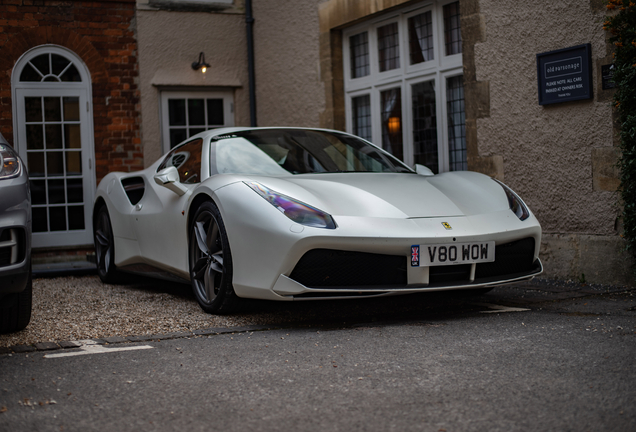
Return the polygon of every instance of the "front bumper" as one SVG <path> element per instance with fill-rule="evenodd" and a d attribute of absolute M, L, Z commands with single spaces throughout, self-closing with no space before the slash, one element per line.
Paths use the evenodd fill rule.
<path fill-rule="evenodd" d="M 19 177 L 0 180 L 0 297 L 12 293 L 18 293 L 24 290 L 27 284 L 31 270 L 31 210 L 27 172 L 23 172 Z"/>
<path fill-rule="evenodd" d="M 417 292 L 427 290 L 443 290 L 486 287 L 529 279 L 543 271 L 538 256 L 541 237 L 541 228 L 534 215 L 522 222 L 509 210 L 480 215 L 443 218 L 424 218 L 402 219 L 355 217 L 333 215 L 339 228 L 334 230 L 306 227 L 295 224 L 264 200 L 254 202 L 247 194 L 254 193 L 246 187 L 232 185 L 216 191 L 223 205 L 221 209 L 228 234 L 233 260 L 233 284 L 237 296 L 277 300 L 357 297 Z M 497 248 L 525 239 L 533 241 L 525 267 L 520 271 L 491 273 L 476 266 L 464 270 L 468 274 L 460 277 L 438 275 L 454 267 L 456 271 L 459 266 L 429 267 L 410 267 L 411 246 L 494 241 Z M 367 283 L 330 286 L 312 286 L 301 283 L 295 272 L 303 256 L 314 250 L 324 250 L 390 256 L 398 260 L 385 271 L 406 273 L 400 281 L 382 285 L 374 285 Z M 350 275 L 355 278 L 366 273 L 364 269 Z M 253 208 L 247 209 L 242 205 L 248 201 Z M 444 227 L 445 222 L 453 226 L 451 231 Z"/>

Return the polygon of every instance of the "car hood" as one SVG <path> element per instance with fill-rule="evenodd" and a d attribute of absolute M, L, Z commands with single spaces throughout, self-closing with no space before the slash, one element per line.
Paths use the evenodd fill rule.
<path fill-rule="evenodd" d="M 337 173 L 309 174 L 279 177 L 248 176 L 247 181 L 256 181 L 279 193 L 292 197 L 334 215 L 399 218 L 455 217 L 489 213 L 508 209 L 508 202 L 502 187 L 486 175 L 470 172 L 453 172 L 427 177 L 415 174 L 399 173 Z"/>

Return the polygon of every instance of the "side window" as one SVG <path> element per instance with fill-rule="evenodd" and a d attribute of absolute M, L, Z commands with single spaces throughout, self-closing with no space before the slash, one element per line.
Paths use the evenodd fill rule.
<path fill-rule="evenodd" d="M 187 184 L 199 183 L 201 180 L 200 176 L 201 168 L 202 139 L 198 139 L 184 144 L 171 150 L 158 168 L 159 171 L 167 167 L 173 166 L 177 168 L 181 182 Z"/>

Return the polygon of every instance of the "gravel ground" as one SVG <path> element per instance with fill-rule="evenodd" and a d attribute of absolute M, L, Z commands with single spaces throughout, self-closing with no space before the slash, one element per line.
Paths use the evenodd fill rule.
<path fill-rule="evenodd" d="M 191 294 L 187 285 L 167 284 L 161 281 L 154 281 L 133 285 L 104 285 L 97 276 L 69 277 L 34 279 L 33 284 L 33 301 L 31 322 L 26 329 L 20 332 L 0 336 L 0 346 L 7 346 L 50 341 L 77 340 L 113 336 L 125 336 L 169 333 L 214 327 L 241 326 L 253 322 L 239 316 L 228 317 L 211 315 L 203 313 Z"/>
<path fill-rule="evenodd" d="M 133 285 L 104 285 L 97 276 L 67 277 L 34 279 L 33 284 L 33 305 L 31 322 L 24 331 L 0 336 L 0 348 L 14 345 L 120 336 L 154 335 L 210 328 L 309 322 L 320 320 L 329 320 L 334 323 L 359 319 L 374 319 L 391 312 L 402 315 L 419 313 L 426 308 L 437 307 L 446 300 L 457 306 L 457 298 L 451 293 L 429 294 L 388 297 L 374 299 L 310 302 L 276 302 L 254 301 L 248 303 L 242 312 L 223 316 L 206 314 L 200 308 L 193 295 L 189 286 L 150 279 L 145 279 Z M 554 281 L 536 278 L 533 282 L 515 287 L 522 292 L 515 293 L 509 288 L 498 288 L 493 292 L 502 292 L 498 300 L 520 298 L 526 293 L 541 292 L 547 297 L 538 300 L 545 301 L 555 292 L 562 293 L 583 291 L 588 295 L 598 293 L 614 292 L 622 288 L 599 285 L 584 285 L 570 281 Z"/>

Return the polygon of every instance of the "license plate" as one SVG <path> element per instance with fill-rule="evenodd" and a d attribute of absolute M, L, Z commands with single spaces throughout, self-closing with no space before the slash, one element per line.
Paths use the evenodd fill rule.
<path fill-rule="evenodd" d="M 437 266 L 491 262 L 495 261 L 495 241 L 487 242 L 459 243 L 430 245 L 413 245 L 411 251 L 411 266 L 415 267 L 422 266 Z"/>

